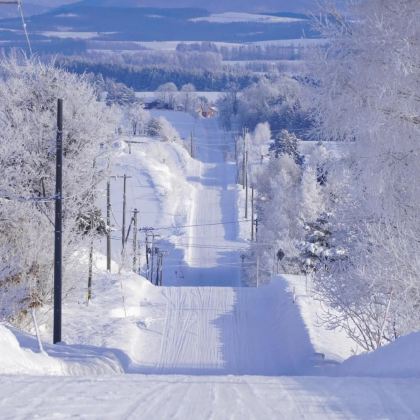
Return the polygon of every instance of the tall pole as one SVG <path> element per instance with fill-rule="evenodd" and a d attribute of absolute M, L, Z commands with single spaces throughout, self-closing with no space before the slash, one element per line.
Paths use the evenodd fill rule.
<path fill-rule="evenodd" d="M 191 130 L 190 139 L 190 156 L 193 157 L 194 157 L 193 154 L 193 133 Z"/>
<path fill-rule="evenodd" d="M 244 129 L 243 140 L 243 153 L 242 172 L 242 184 L 244 189 L 245 187 L 245 181 L 246 163 L 246 155 L 245 157 L 246 151 L 246 138 L 245 131 Z"/>
<path fill-rule="evenodd" d="M 256 276 L 257 288 L 259 287 L 259 283 L 260 269 L 260 256 L 258 252 L 257 257 L 256 272 Z"/>
<path fill-rule="evenodd" d="M 149 248 L 149 235 L 147 231 L 146 232 L 146 239 L 145 243 L 146 249 L 146 278 L 149 278 Z"/>
<path fill-rule="evenodd" d="M 111 273 L 111 219 L 111 193 L 110 180 L 108 180 L 107 183 L 107 271 Z"/>
<path fill-rule="evenodd" d="M 122 220 L 122 250 L 124 250 L 125 246 L 125 236 L 126 216 L 126 186 L 127 178 L 126 174 L 124 174 L 123 179 L 123 201 Z"/>
<path fill-rule="evenodd" d="M 161 253 L 160 256 L 160 260 L 159 277 L 159 285 L 162 286 L 163 284 L 163 253 Z"/>
<path fill-rule="evenodd" d="M 252 185 L 251 190 L 251 241 L 254 241 L 254 188 Z"/>
<path fill-rule="evenodd" d="M 245 219 L 248 219 L 248 168 L 247 170 L 248 164 L 248 151 L 246 151 L 245 154 Z"/>
<path fill-rule="evenodd" d="M 55 236 L 54 259 L 54 312 L 53 335 L 53 343 L 55 344 L 61 342 L 62 324 L 62 197 L 63 143 L 63 100 L 58 98 L 57 107 L 57 126 L 56 149 L 56 180 L 55 203 Z"/>
<path fill-rule="evenodd" d="M 153 283 L 154 265 L 154 258 L 155 250 L 154 246 L 155 234 L 152 234 L 151 252 L 151 269 L 150 278 L 150 282 Z"/>
<path fill-rule="evenodd" d="M 134 208 L 133 215 L 133 272 L 137 273 L 137 244 L 138 216 L 138 210 Z"/>
<path fill-rule="evenodd" d="M 255 218 L 255 241 L 258 241 L 258 228 L 259 222 L 258 218 Z"/>
<path fill-rule="evenodd" d="M 159 286 L 159 282 L 160 264 L 160 252 L 159 248 L 156 248 L 156 256 L 157 254 L 156 263 L 156 268 L 155 285 L 158 286 Z"/>
<path fill-rule="evenodd" d="M 89 305 L 89 303 L 92 297 L 92 288 L 93 268 L 93 237 L 92 237 L 90 245 L 89 253 L 89 257 L 88 278 L 88 286 L 87 301 Z M 91 215 L 91 233 L 93 236 L 93 223 L 94 225 L 93 219 L 93 215 Z"/>

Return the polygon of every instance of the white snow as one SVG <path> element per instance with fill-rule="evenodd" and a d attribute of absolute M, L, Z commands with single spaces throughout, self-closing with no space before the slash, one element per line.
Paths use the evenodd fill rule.
<path fill-rule="evenodd" d="M 55 346 L 45 345 L 45 353 L 39 352 L 38 346 L 35 338 L 27 334 L 21 332 L 9 326 L 0 324 L 0 352 L 1 356 L 0 373 L 2 375 L 18 374 L 31 375 L 90 375 L 119 374 L 123 372 L 120 363 L 115 355 L 106 349 L 93 349 L 86 346 L 76 346 L 72 347 L 61 345 Z"/>
<path fill-rule="evenodd" d="M 270 285 L 257 288 L 241 287 L 241 269 L 240 254 L 248 245 L 249 223 L 242 220 L 238 206 L 243 191 L 235 184 L 236 168 L 229 158 L 233 146 L 231 137 L 219 130 L 216 120 L 198 119 L 181 112 L 153 111 L 154 116 L 165 116 L 176 128 L 189 146 L 189 135 L 193 132 L 194 160 L 181 144 L 138 137 L 130 155 L 124 137 L 115 144 L 114 175 L 130 175 L 128 182 L 128 213 L 135 208 L 140 209 L 140 226 L 154 226 L 161 235 L 157 245 L 166 251 L 163 287 L 155 287 L 144 278 L 121 268 L 119 227 L 121 218 L 122 180 L 112 180 L 112 202 L 115 227 L 113 246 L 113 274 L 105 273 L 104 244 L 96 244 L 94 260 L 93 299 L 87 306 L 83 293 L 66 301 L 63 311 L 63 331 L 65 343 L 56 346 L 45 344 L 46 355 L 38 353 L 36 339 L 6 325 L 0 325 L 0 412 L 2 418 L 154 418 L 193 419 L 208 418 L 257 419 L 420 418 L 419 334 L 404 337 L 372 354 L 352 358 L 340 365 L 334 366 L 351 355 L 352 347 L 343 333 L 327 330 L 317 321 L 321 306 L 313 298 L 310 281 L 301 276 L 278 276 Z M 42 331 L 44 341 L 49 341 L 52 332 L 47 328 Z M 351 378 L 352 376 L 390 376 L 395 378 Z"/>
<path fill-rule="evenodd" d="M 198 22 L 225 23 L 240 23 L 244 22 L 263 23 L 267 23 L 271 24 L 276 23 L 290 23 L 302 21 L 303 19 L 294 18 L 288 17 L 282 17 L 270 15 L 256 14 L 240 12 L 226 12 L 224 13 L 214 14 L 204 17 L 193 18 L 189 21 Z"/>
<path fill-rule="evenodd" d="M 44 31 L 39 34 L 49 37 L 61 38 L 65 39 L 69 38 L 76 39 L 85 39 L 83 40 L 93 39 L 101 35 L 97 32 L 79 32 L 68 30 L 64 30 L 62 31 Z"/>
<path fill-rule="evenodd" d="M 321 302 L 315 299 L 312 289 L 312 284 L 310 276 L 288 275 L 281 275 L 287 284 L 287 290 L 293 295 L 300 314 L 307 329 L 309 337 L 315 353 L 324 355 L 327 363 L 335 363 L 342 362 L 353 355 L 357 350 L 354 342 L 348 338 L 344 331 L 340 330 L 330 330 L 322 324 L 322 318 L 323 310 Z"/>
<path fill-rule="evenodd" d="M 198 97 L 202 97 L 201 96 L 205 97 L 211 102 L 215 103 L 223 94 L 223 92 L 217 91 L 196 91 L 195 93 Z M 156 99 L 157 94 L 153 91 L 138 91 L 140 92 L 136 92 L 136 97 L 137 97 L 146 101 L 146 102 L 150 102 Z"/>
<path fill-rule="evenodd" d="M 379 349 L 374 352 L 354 356 L 347 360 L 340 366 L 336 370 L 336 374 L 340 375 L 355 376 L 390 377 L 402 378 L 407 377 L 420 378 L 420 333 L 411 333 L 413 334 L 401 337 L 394 342 Z"/>
<path fill-rule="evenodd" d="M 183 419 L 226 419 L 239 420 L 282 419 L 286 420 L 297 419 L 319 420 L 338 419 L 397 419 L 401 420 L 416 419 L 420 417 L 420 382 L 411 380 L 384 380 L 353 378 L 258 377 L 240 376 L 157 376 L 130 375 L 116 377 L 52 378 L 0 377 L 0 411 L 4 419 L 17 418 L 65 419 L 70 418 L 93 419 Z"/>

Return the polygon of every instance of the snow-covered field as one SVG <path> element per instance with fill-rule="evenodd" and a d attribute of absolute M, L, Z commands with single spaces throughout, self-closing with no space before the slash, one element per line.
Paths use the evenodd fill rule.
<path fill-rule="evenodd" d="M 300 276 L 278 276 L 267 287 L 242 287 L 240 254 L 247 246 L 249 222 L 238 216 L 242 193 L 236 183 L 236 168 L 230 158 L 233 146 L 231 136 L 219 130 L 216 120 L 196 119 L 185 113 L 166 111 L 152 111 L 155 116 L 165 116 L 186 140 L 193 133 L 193 159 L 182 144 L 135 137 L 130 155 L 125 136 L 115 143 L 113 170 L 115 176 L 128 175 L 127 214 L 136 208 L 140 211 L 140 227 L 153 227 L 160 237 L 155 244 L 168 253 L 164 257 L 163 287 L 153 286 L 143 277 L 129 271 L 130 264 L 121 260 L 120 243 L 122 180 L 116 177 L 111 183 L 114 232 L 112 274 L 105 273 L 104 243 L 96 244 L 92 302 L 87 306 L 83 295 L 67 300 L 63 311 L 63 345 L 45 345 L 45 353 L 38 352 L 36 339 L 7 325 L 0 326 L 0 418 L 76 418 L 243 419 L 292 419 L 381 418 L 414 419 L 420 417 L 420 368 L 414 364 L 419 348 L 418 335 L 407 337 L 370 355 L 357 356 L 339 365 L 352 354 L 352 345 L 342 332 L 326 330 L 318 321 L 321 306 L 312 296 L 310 279 Z M 43 341 L 49 342 L 51 331 L 47 328 L 41 331 Z M 351 376 L 385 376 L 390 378 L 355 378 Z M 144 252 L 140 257 L 144 269 Z"/>
<path fill-rule="evenodd" d="M 214 23 L 233 23 L 244 22 L 267 23 L 271 24 L 286 23 L 300 22 L 302 19 L 287 17 L 283 17 L 268 15 L 256 14 L 240 12 L 224 12 L 226 13 L 212 14 L 210 16 L 195 18 L 191 19 L 191 21 L 198 22 L 202 22 L 202 21 Z"/>
<path fill-rule="evenodd" d="M 222 96 L 222 92 L 218 91 L 211 92 L 201 91 L 196 91 L 195 94 L 199 97 L 206 97 L 209 101 L 214 103 Z M 143 99 L 147 102 L 151 101 L 156 100 L 156 92 L 149 92 L 151 91 L 146 92 L 142 91 L 144 92 L 136 92 L 136 97 Z"/>

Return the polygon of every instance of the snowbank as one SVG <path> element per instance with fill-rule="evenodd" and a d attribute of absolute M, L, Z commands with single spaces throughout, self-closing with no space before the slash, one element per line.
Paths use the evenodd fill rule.
<path fill-rule="evenodd" d="M 64 367 L 59 360 L 54 359 L 45 354 L 37 353 L 30 349 L 25 349 L 21 347 L 14 333 L 9 328 L 4 325 L 0 325 L 0 374 L 64 374 Z"/>
<path fill-rule="evenodd" d="M 348 338 L 344 331 L 340 330 L 330 330 L 320 322 L 323 312 L 322 304 L 318 301 L 314 299 L 311 279 L 302 275 L 280 275 L 287 282 L 289 291 L 294 295 L 294 299 L 307 330 L 315 352 L 324 356 L 326 362 L 342 362 L 348 358 L 353 354 L 354 342 Z"/>
<path fill-rule="evenodd" d="M 336 374 L 340 376 L 357 376 L 406 378 L 411 377 L 420 377 L 420 331 L 400 338 L 396 341 L 373 352 L 351 357 L 336 369 Z"/>
<path fill-rule="evenodd" d="M 44 343 L 45 352 L 40 352 L 35 337 L 18 330 L 8 325 L 3 325 L 0 325 L 0 375 L 17 375 L 21 374 L 28 375 L 58 375 L 62 376 L 85 375 L 102 375 L 106 374 L 110 375 L 123 373 L 122 358 L 119 351 L 96 348 L 89 346 L 70 346 L 63 344 L 53 346 Z"/>

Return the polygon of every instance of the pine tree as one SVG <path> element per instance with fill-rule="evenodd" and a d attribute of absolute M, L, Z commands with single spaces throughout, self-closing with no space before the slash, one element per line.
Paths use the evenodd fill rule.
<path fill-rule="evenodd" d="M 288 155 L 293 158 L 296 164 L 302 165 L 304 160 L 302 154 L 301 156 L 298 150 L 298 139 L 295 135 L 286 130 L 281 130 L 281 132 L 276 135 L 273 141 L 270 146 L 269 151 L 273 153 L 276 159 L 283 155 Z"/>

